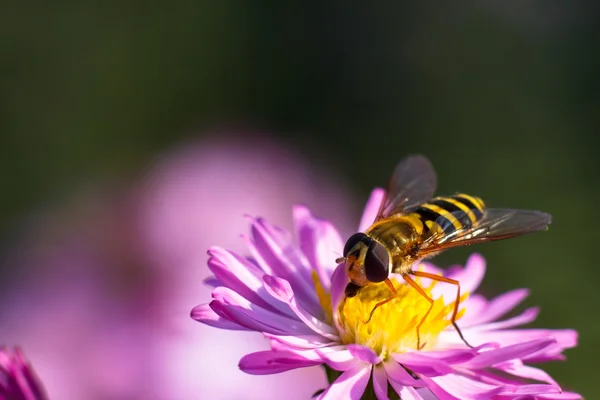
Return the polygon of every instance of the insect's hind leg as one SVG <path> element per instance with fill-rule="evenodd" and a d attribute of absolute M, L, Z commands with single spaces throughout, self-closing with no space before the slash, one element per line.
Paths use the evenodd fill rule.
<path fill-rule="evenodd" d="M 434 300 L 429 296 L 427 294 L 414 280 L 407 275 L 403 275 L 403 278 L 406 282 L 408 284 L 420 293 L 430 304 L 429 308 L 419 323 L 416 328 L 417 334 L 417 349 L 420 350 L 424 347 L 426 343 L 421 346 L 420 341 L 420 328 L 432 310 L 434 304 Z"/>
<path fill-rule="evenodd" d="M 457 294 L 451 319 L 451 322 L 454 327 L 459 335 L 461 339 L 468 347 L 473 348 L 473 346 L 469 344 L 462 334 L 462 332 L 456 323 L 456 317 L 458 313 L 459 306 L 460 300 L 460 282 L 456 280 L 441 276 L 441 275 L 434 274 L 422 271 L 412 271 L 413 275 L 447 283 L 452 284 L 457 286 Z M 404 279 L 408 278 L 408 276 L 405 276 Z M 430 309 L 427 314 L 431 311 L 431 307 Z M 415 286 L 411 284 L 413 287 Z"/>

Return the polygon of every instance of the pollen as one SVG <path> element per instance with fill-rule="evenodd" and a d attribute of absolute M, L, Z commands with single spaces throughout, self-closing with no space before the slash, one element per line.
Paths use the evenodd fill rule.
<path fill-rule="evenodd" d="M 327 291 L 322 285 L 318 277 L 317 272 L 313 271 L 311 276 L 314 284 L 315 284 L 315 290 L 320 304 L 324 312 L 325 316 L 326 322 L 330 324 L 333 324 L 331 295 Z"/>
<path fill-rule="evenodd" d="M 343 344 L 358 344 L 371 348 L 377 354 L 385 359 L 392 353 L 400 353 L 413 350 L 427 350 L 435 347 L 439 334 L 446 328 L 451 325 L 451 317 L 453 310 L 454 302 L 445 305 L 442 297 L 434 298 L 434 303 L 430 313 L 420 327 L 420 339 L 421 349 L 418 348 L 417 327 L 429 309 L 431 303 L 413 288 L 403 282 L 401 276 L 390 278 L 397 292 L 396 296 L 390 301 L 375 310 L 370 321 L 369 316 L 377 303 L 391 297 L 392 293 L 385 283 L 372 283 L 361 289 L 355 297 L 345 299 L 340 305 L 338 317 L 338 325 L 341 329 L 340 336 Z M 431 292 L 436 282 L 424 287 L 418 278 L 414 279 L 432 299 Z M 461 309 L 457 316 L 457 320 L 464 314 L 465 310 Z M 461 297 L 461 302 L 466 299 L 467 293 Z"/>

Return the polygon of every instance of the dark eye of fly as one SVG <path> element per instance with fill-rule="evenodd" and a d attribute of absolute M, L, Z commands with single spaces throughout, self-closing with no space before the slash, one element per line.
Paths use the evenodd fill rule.
<path fill-rule="evenodd" d="M 385 247 L 373 240 L 369 247 L 365 257 L 364 264 L 365 272 L 367 279 L 371 282 L 382 282 L 389 277 L 389 254 Z"/>
<path fill-rule="evenodd" d="M 369 238 L 363 233 L 359 232 L 352 235 L 347 241 L 344 247 L 343 256 L 347 257 L 349 253 L 355 245 L 366 238 Z"/>

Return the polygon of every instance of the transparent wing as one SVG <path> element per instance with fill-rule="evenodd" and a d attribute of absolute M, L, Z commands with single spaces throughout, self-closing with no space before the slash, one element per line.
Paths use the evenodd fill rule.
<path fill-rule="evenodd" d="M 505 209 L 486 209 L 482 218 L 470 226 L 466 225 L 449 234 L 442 231 L 441 229 L 425 240 L 419 251 L 419 255 L 424 256 L 444 250 L 448 248 L 505 239 L 546 229 L 551 222 L 552 216 L 544 212 L 529 210 Z M 451 213 L 458 219 L 462 216 L 461 213 Z M 445 221 L 439 221 L 440 226 L 447 222 L 447 217 Z"/>
<path fill-rule="evenodd" d="M 379 210 L 376 220 L 400 213 L 423 203 L 431 199 L 435 191 L 437 183 L 437 177 L 434 169 L 430 161 L 425 157 L 421 155 L 411 155 L 399 162 L 395 168 L 389 182 L 385 197 Z"/>

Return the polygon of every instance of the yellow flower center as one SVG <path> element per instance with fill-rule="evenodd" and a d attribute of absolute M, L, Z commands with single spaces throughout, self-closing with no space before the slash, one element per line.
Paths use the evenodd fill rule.
<path fill-rule="evenodd" d="M 355 297 L 344 299 L 339 307 L 338 324 L 341 329 L 340 336 L 342 344 L 358 344 L 371 348 L 377 354 L 385 359 L 392 353 L 399 353 L 418 349 L 417 327 L 429 309 L 431 303 L 414 289 L 408 285 L 398 276 L 398 280 L 392 276 L 391 280 L 397 292 L 394 298 L 374 311 L 371 320 L 367 323 L 371 312 L 377 303 L 392 297 L 392 293 L 385 283 L 372 283 L 361 289 Z M 430 313 L 419 328 L 421 350 L 434 349 L 439 334 L 451 324 L 451 317 L 454 306 L 454 302 L 444 305 L 444 300 L 441 296 L 435 299 Z M 326 312 L 328 318 L 331 319 L 331 298 L 317 283 L 316 288 L 321 305 Z M 414 279 L 432 299 L 431 292 L 436 282 L 428 286 L 420 285 L 420 278 Z M 457 314 L 457 320 L 464 315 L 464 308 Z M 464 301 L 469 294 L 462 294 L 460 301 Z"/>

